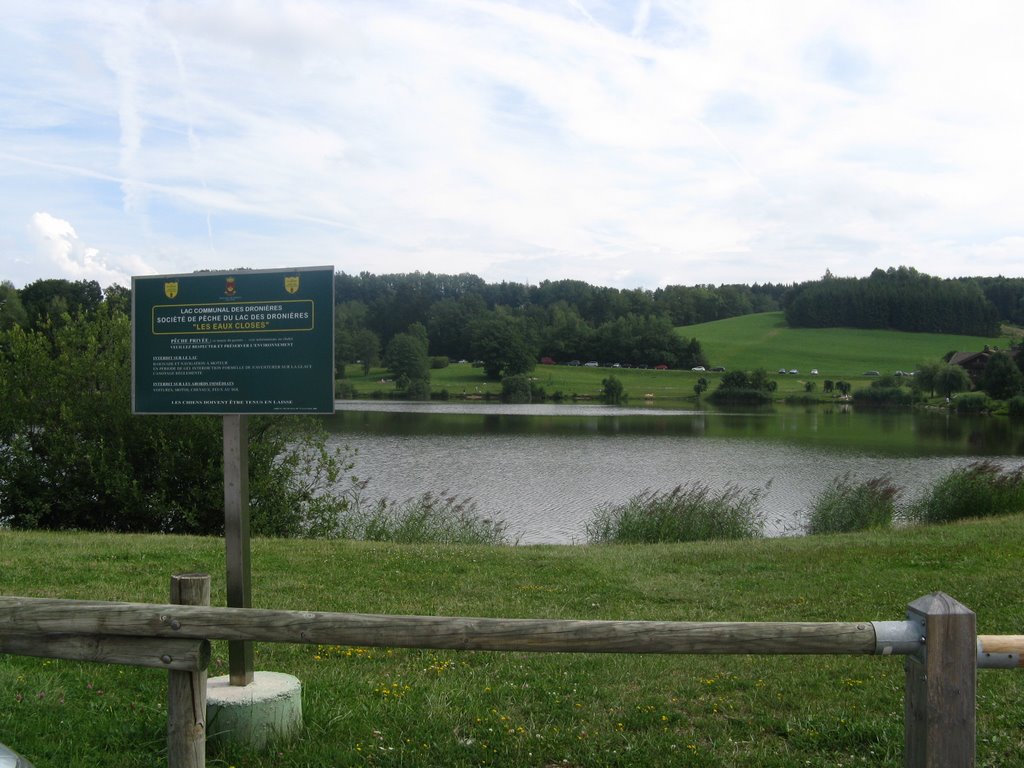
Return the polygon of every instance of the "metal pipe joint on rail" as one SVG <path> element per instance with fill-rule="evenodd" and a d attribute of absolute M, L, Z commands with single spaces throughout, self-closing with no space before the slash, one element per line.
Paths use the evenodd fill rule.
<path fill-rule="evenodd" d="M 906 620 L 902 621 L 876 621 L 871 623 L 875 631 L 875 655 L 912 655 L 919 654 L 924 648 L 926 643 L 925 628 L 920 621 Z"/>

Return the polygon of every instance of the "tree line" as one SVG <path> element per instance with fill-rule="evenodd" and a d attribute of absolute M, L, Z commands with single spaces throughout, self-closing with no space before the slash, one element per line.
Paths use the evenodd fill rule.
<path fill-rule="evenodd" d="M 338 365 L 360 361 L 366 370 L 384 360 L 409 359 L 409 354 L 396 355 L 391 347 L 397 337 L 399 350 L 408 353 L 410 329 L 427 344 L 414 368 L 422 370 L 425 360 L 468 359 L 481 362 L 487 376 L 495 379 L 528 372 L 541 357 L 561 363 L 592 360 L 638 366 L 691 367 L 707 363 L 697 339 L 679 337 L 676 327 L 780 308 L 786 285 L 674 285 L 654 290 L 599 287 L 577 280 L 542 281 L 537 286 L 511 282 L 489 283 L 472 274 L 451 275 L 426 273 L 375 275 L 364 271 L 355 276 L 340 271 L 335 278 L 336 322 L 336 354 Z M 396 375 L 409 374 L 404 366 Z"/>
<path fill-rule="evenodd" d="M 998 336 L 1000 320 L 1012 321 L 1011 316 L 1024 317 L 1024 280 L 942 279 L 923 274 L 912 268 L 900 267 L 886 270 L 876 269 L 867 278 L 840 278 L 827 272 L 822 279 L 799 284 L 787 291 L 782 301 L 787 323 L 792 327 L 844 327 L 985 336 Z"/>

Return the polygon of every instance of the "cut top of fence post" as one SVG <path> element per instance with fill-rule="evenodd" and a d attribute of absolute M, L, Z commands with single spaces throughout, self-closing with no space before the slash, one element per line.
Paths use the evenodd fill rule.
<path fill-rule="evenodd" d="M 211 578 L 209 574 L 194 573 L 172 574 L 170 586 L 170 598 L 172 604 L 206 606 L 210 605 L 211 589 Z"/>

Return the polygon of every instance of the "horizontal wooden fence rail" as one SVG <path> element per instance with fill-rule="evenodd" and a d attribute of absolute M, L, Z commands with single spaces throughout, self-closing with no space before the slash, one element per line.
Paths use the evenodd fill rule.
<path fill-rule="evenodd" d="M 73 632 L 87 634 L 315 644 L 470 650 L 621 653 L 810 654 L 873 654 L 878 652 L 873 622 L 706 622 L 550 620 L 381 615 L 83 601 L 36 598 L 0 597 L 0 632 L 11 629 L 23 633 Z"/>
<path fill-rule="evenodd" d="M 51 657 L 47 645 L 62 644 L 69 658 L 167 668 L 195 669 L 200 650 L 184 640 L 248 640 L 264 642 L 467 650 L 605 653 L 911 655 L 924 648 L 924 636 L 914 621 L 821 622 L 710 622 L 508 619 L 317 612 L 69 600 L 0 596 L 0 652 Z M 977 636 L 978 667 L 1006 668 L 1024 666 L 1024 635 Z M 129 652 L 117 650 L 128 648 L 126 637 L 148 638 Z M 124 653 L 130 653 L 135 661 L 123 662 Z"/>
<path fill-rule="evenodd" d="M 0 629 L 0 653 L 26 656 L 127 665 L 190 672 L 208 668 L 211 654 L 209 641 L 180 638 L 133 637 L 113 635 L 60 633 L 54 634 L 25 633 Z"/>

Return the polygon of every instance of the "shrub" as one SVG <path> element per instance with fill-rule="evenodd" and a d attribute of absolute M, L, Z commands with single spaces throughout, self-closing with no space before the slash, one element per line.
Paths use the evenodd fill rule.
<path fill-rule="evenodd" d="M 787 395 L 784 399 L 785 404 L 790 405 L 815 405 L 820 401 L 814 394 L 801 394 L 799 395 Z"/>
<path fill-rule="evenodd" d="M 992 461 L 984 460 L 951 472 L 928 489 L 908 510 L 910 518 L 929 523 L 944 523 L 963 519 L 985 517 L 1018 512 L 1024 509 L 1024 465 L 1008 471 Z"/>
<path fill-rule="evenodd" d="M 856 390 L 853 394 L 853 402 L 858 405 L 883 406 L 899 406 L 910 405 L 914 402 L 912 393 L 900 387 L 879 387 L 873 386 L 869 388 Z"/>
<path fill-rule="evenodd" d="M 707 397 L 712 403 L 721 404 L 748 404 L 755 405 L 768 404 L 772 402 L 772 398 L 769 393 L 761 390 L 749 389 L 728 389 L 719 387 Z"/>
<path fill-rule="evenodd" d="M 431 387 L 429 378 L 410 378 L 403 374 L 396 379 L 396 390 L 395 395 L 400 398 L 415 400 L 429 400 L 431 396 Z"/>
<path fill-rule="evenodd" d="M 887 476 L 856 483 L 848 474 L 833 479 L 831 483 L 818 494 L 806 516 L 805 529 L 808 534 L 843 533 L 891 526 L 896 512 L 895 501 L 900 491 Z"/>
<path fill-rule="evenodd" d="M 434 370 L 443 369 L 448 367 L 450 363 L 450 359 L 446 356 L 429 356 L 429 367 Z"/>
<path fill-rule="evenodd" d="M 1024 396 L 1018 395 L 1010 399 L 1007 404 L 1008 408 L 1008 412 L 1011 419 L 1020 420 L 1024 419 Z"/>
<path fill-rule="evenodd" d="M 956 400 L 956 412 L 959 414 L 979 414 L 991 408 L 991 403 L 986 395 L 981 393 L 960 395 Z"/>
<path fill-rule="evenodd" d="M 482 517 L 478 514 L 476 502 L 471 499 L 429 492 L 399 503 L 385 498 L 371 504 L 357 499 L 340 519 L 337 536 L 341 538 L 371 541 L 386 541 L 400 543 L 479 544 L 502 545 L 509 543 L 506 524 L 502 521 Z"/>
<path fill-rule="evenodd" d="M 719 386 L 708 398 L 714 403 L 766 404 L 771 402 L 771 393 L 777 389 L 777 382 L 768 378 L 768 374 L 762 367 L 749 374 L 742 371 L 731 371 L 723 375 L 719 382 Z"/>
<path fill-rule="evenodd" d="M 358 392 L 355 386 L 348 379 L 338 379 L 335 383 L 335 397 L 339 399 L 354 399 L 358 397 Z"/>
<path fill-rule="evenodd" d="M 645 491 L 632 497 L 624 503 L 604 505 L 595 510 L 585 529 L 588 540 L 593 543 L 641 543 L 697 541 L 719 539 L 744 539 L 762 536 L 764 516 L 759 507 L 762 490 L 743 490 L 731 484 L 717 493 L 704 483 L 693 482 L 666 492 Z"/>
<path fill-rule="evenodd" d="M 527 376 L 522 374 L 518 374 L 503 377 L 501 384 L 501 400 L 506 403 L 521 404 L 531 402 L 531 387 L 530 382 Z"/>
<path fill-rule="evenodd" d="M 614 376 L 610 376 L 602 380 L 602 396 L 604 401 L 609 404 L 620 404 L 625 398 L 624 391 L 624 387 L 621 381 Z"/>

